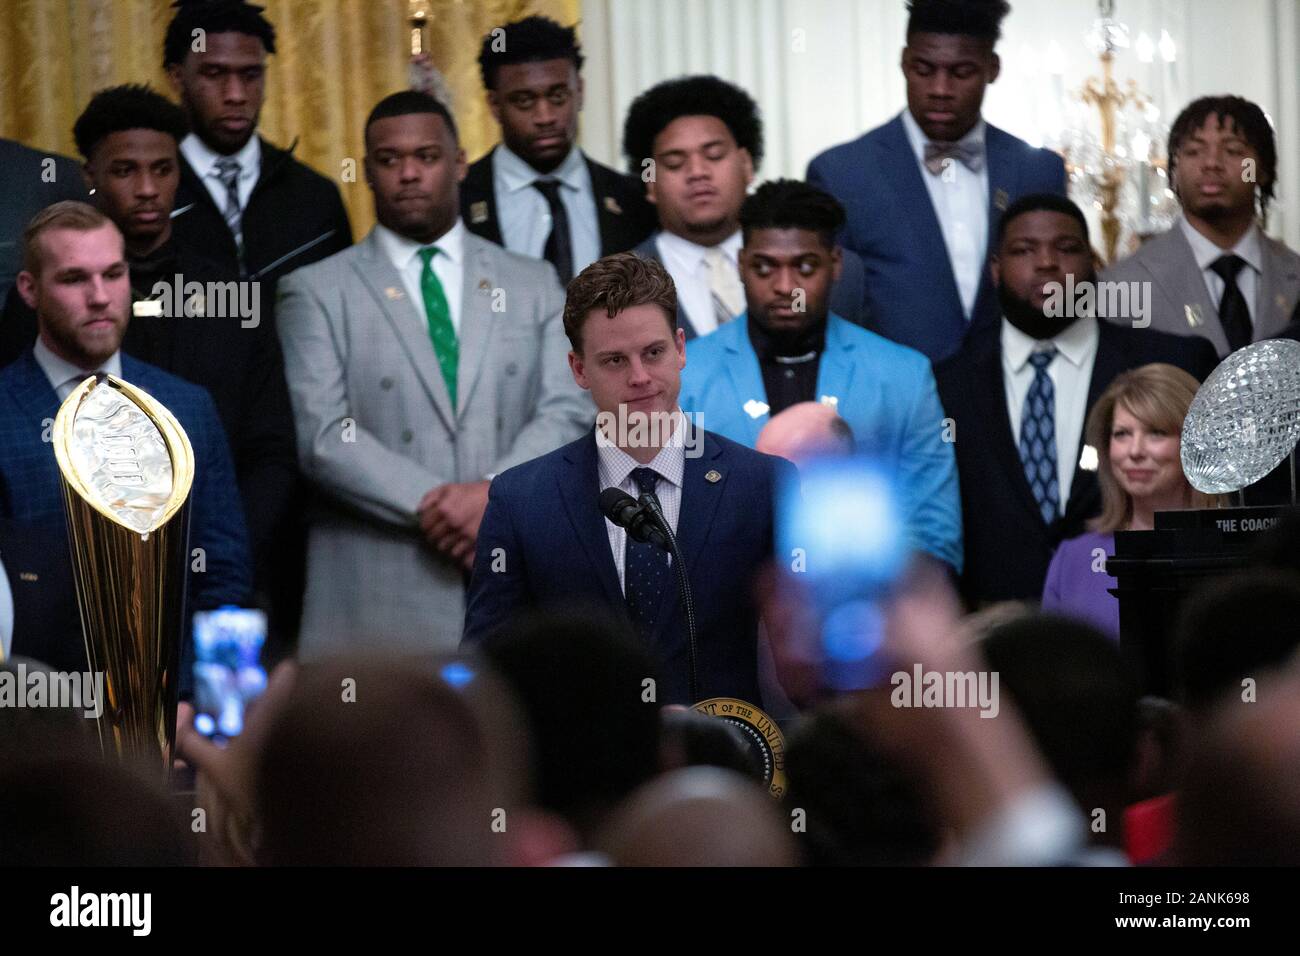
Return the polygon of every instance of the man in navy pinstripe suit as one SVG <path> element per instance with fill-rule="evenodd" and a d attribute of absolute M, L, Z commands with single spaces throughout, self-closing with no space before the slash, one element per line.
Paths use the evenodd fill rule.
<path fill-rule="evenodd" d="M 33 218 L 24 235 L 24 269 L 17 277 L 17 291 L 38 314 L 38 340 L 0 374 L 0 515 L 48 538 L 52 548 L 67 548 L 59 533 L 62 505 L 58 471 L 50 435 L 60 403 L 84 378 L 98 371 L 114 374 L 152 394 L 173 413 L 187 433 L 195 453 L 195 477 L 192 492 L 190 549 L 203 548 L 202 561 L 192 560 L 186 612 L 246 602 L 250 594 L 249 554 L 243 509 L 226 440 L 212 400 L 207 391 L 119 352 L 127 321 L 130 289 L 122 236 L 110 220 L 88 204 L 70 201 L 54 204 Z M 182 691 L 188 684 L 188 639 L 182 644 Z"/>

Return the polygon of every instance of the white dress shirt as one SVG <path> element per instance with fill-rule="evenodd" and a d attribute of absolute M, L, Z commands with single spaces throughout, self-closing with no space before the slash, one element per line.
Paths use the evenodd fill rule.
<path fill-rule="evenodd" d="M 669 441 L 647 465 L 643 466 L 624 451 L 611 443 L 597 441 L 599 489 L 617 487 L 638 499 L 640 493 L 632 476 L 634 468 L 649 467 L 659 474 L 655 492 L 668 523 L 676 535 L 681 499 L 685 462 L 685 445 L 679 441 Z M 621 590 L 624 589 L 626 530 L 606 518 L 607 533 Z M 684 420 L 679 417 L 673 434 L 685 426 Z"/>
<path fill-rule="evenodd" d="M 190 132 L 180 143 L 180 152 L 210 193 L 217 207 L 224 215 L 227 203 L 227 191 L 214 165 L 219 159 L 228 158 L 236 160 L 240 165 L 237 187 L 241 211 L 246 209 L 252 192 L 260 175 L 261 167 L 261 156 L 260 141 L 256 132 L 238 152 L 227 157 L 214 151 L 195 134 Z"/>
<path fill-rule="evenodd" d="M 699 336 L 707 335 L 718 327 L 710 283 L 711 270 L 705 259 L 710 247 L 697 244 L 674 234 L 664 231 L 657 236 L 656 243 L 659 256 L 674 282 L 679 304 Z M 738 271 L 738 254 L 742 244 L 742 232 L 739 230 L 716 246 Z"/>
<path fill-rule="evenodd" d="M 421 282 L 423 263 L 419 251 L 429 245 L 436 245 L 440 252 L 431 259 L 431 266 L 442 286 L 448 305 L 453 327 L 459 337 L 463 294 L 465 227 L 459 217 L 453 226 L 433 243 L 422 244 L 400 235 L 380 224 L 375 225 L 376 237 L 379 245 L 402 277 L 404 287 L 412 303 L 421 328 L 427 335 L 428 327 Z"/>
<path fill-rule="evenodd" d="M 1057 337 L 1049 340 L 1036 340 L 1018 329 L 1004 318 L 1002 322 L 1001 339 L 1005 394 L 1014 442 L 1018 450 L 1023 406 L 1036 372 L 1029 361 L 1030 355 L 1054 345 L 1059 353 L 1046 369 L 1054 388 L 1054 413 L 1060 505 L 1062 514 L 1069 499 L 1073 478 L 1082 448 L 1082 434 L 1087 412 L 1087 401 L 1099 338 L 1096 318 L 1079 318 Z"/>
<path fill-rule="evenodd" d="M 928 140 L 908 109 L 903 109 L 902 120 L 938 220 L 966 318 L 970 318 L 978 292 L 984 268 L 987 249 L 989 192 L 987 158 L 977 173 L 958 161 L 951 162 L 949 176 L 932 174 L 924 165 L 924 148 Z M 975 142 L 985 144 L 985 124 L 982 119 L 959 141 L 964 144 Z"/>
<path fill-rule="evenodd" d="M 1201 271 L 1212 303 L 1217 310 L 1225 288 L 1224 280 L 1209 267 L 1224 255 L 1237 255 L 1247 262 L 1236 275 L 1236 283 L 1246 302 L 1253 325 L 1256 311 L 1259 280 L 1262 275 L 1263 255 L 1258 225 L 1252 224 L 1231 250 L 1224 250 L 1196 230 L 1184 217 L 1179 216 L 1179 225 L 1191 246 L 1198 267 Z"/>
<path fill-rule="evenodd" d="M 502 143 L 493 154 L 493 185 L 498 221 L 505 248 L 536 258 L 543 258 L 546 242 L 552 230 L 552 218 L 546 198 L 532 185 L 540 178 L 555 179 L 561 184 L 560 199 L 568 217 L 574 275 L 600 257 L 601 245 L 596 204 L 589 168 L 581 151 L 575 145 L 560 165 L 549 174 L 540 173 Z"/>
<path fill-rule="evenodd" d="M 116 352 L 95 369 L 86 370 L 58 356 L 47 347 L 42 339 L 38 337 L 34 347 L 34 358 L 54 389 L 60 402 L 64 401 L 80 383 L 97 371 L 103 371 L 121 379 L 121 351 Z"/>

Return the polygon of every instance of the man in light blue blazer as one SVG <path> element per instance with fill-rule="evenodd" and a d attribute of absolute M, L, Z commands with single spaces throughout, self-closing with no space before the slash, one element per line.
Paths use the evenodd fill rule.
<path fill-rule="evenodd" d="M 747 306 L 747 312 L 710 335 L 689 341 L 680 401 L 683 411 L 700 415 L 699 425 L 752 448 L 768 418 L 799 402 L 818 401 L 834 406 L 853 431 L 858 451 L 875 456 L 895 474 L 902 497 L 912 545 L 960 571 L 962 564 L 961 519 L 955 457 L 930 365 L 923 355 L 850 323 L 828 309 L 829 291 L 842 259 L 834 237 L 844 223 L 844 210 L 833 197 L 800 181 L 781 180 L 766 183 L 747 199 L 740 213 L 744 242 L 739 259 Z"/>
<path fill-rule="evenodd" d="M 843 245 L 861 256 L 865 268 L 867 327 L 939 361 L 957 351 L 969 328 L 1001 320 L 987 265 L 990 240 L 1002 212 L 1021 195 L 1048 192 L 1065 195 L 1066 179 L 1063 159 L 985 123 L 980 114 L 985 88 L 997 78 L 1001 64 L 994 49 L 1008 5 L 998 0 L 909 0 L 909 24 L 901 64 L 906 81 L 907 108 L 890 122 L 813 158 L 806 179 L 833 194 L 847 209 L 847 226 L 840 238 Z"/>

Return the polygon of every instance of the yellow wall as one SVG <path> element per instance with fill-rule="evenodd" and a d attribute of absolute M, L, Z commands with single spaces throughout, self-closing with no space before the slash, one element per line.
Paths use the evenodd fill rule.
<path fill-rule="evenodd" d="M 370 195 L 360 175 L 354 184 L 340 181 L 344 160 L 362 157 L 362 124 L 369 109 L 383 96 L 408 85 L 408 0 L 259 0 L 277 31 L 277 53 L 270 62 L 260 133 L 281 147 L 297 138 L 296 157 L 339 182 L 358 239 L 373 224 Z M 0 18 L 0 135 L 43 149 L 76 155 L 70 128 L 94 91 L 125 82 L 147 82 L 171 97 L 172 92 L 161 66 L 163 35 L 173 12 L 169 0 L 5 0 Z M 476 60 L 481 37 L 493 26 L 536 12 L 569 24 L 579 19 L 579 0 L 431 0 L 431 53 L 449 85 L 464 147 L 472 160 L 496 142 L 497 132 L 485 105 Z"/>

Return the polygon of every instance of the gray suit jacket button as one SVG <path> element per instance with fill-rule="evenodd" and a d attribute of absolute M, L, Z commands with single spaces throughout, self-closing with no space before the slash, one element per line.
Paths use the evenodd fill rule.
<path fill-rule="evenodd" d="M 413 439 L 413 435 L 412 431 L 408 429 L 403 431 L 401 436 L 403 443 L 410 443 Z"/>
<path fill-rule="evenodd" d="M 380 385 L 382 389 L 389 390 L 393 387 L 393 379 L 389 377 L 385 377 L 380 380 Z"/>

